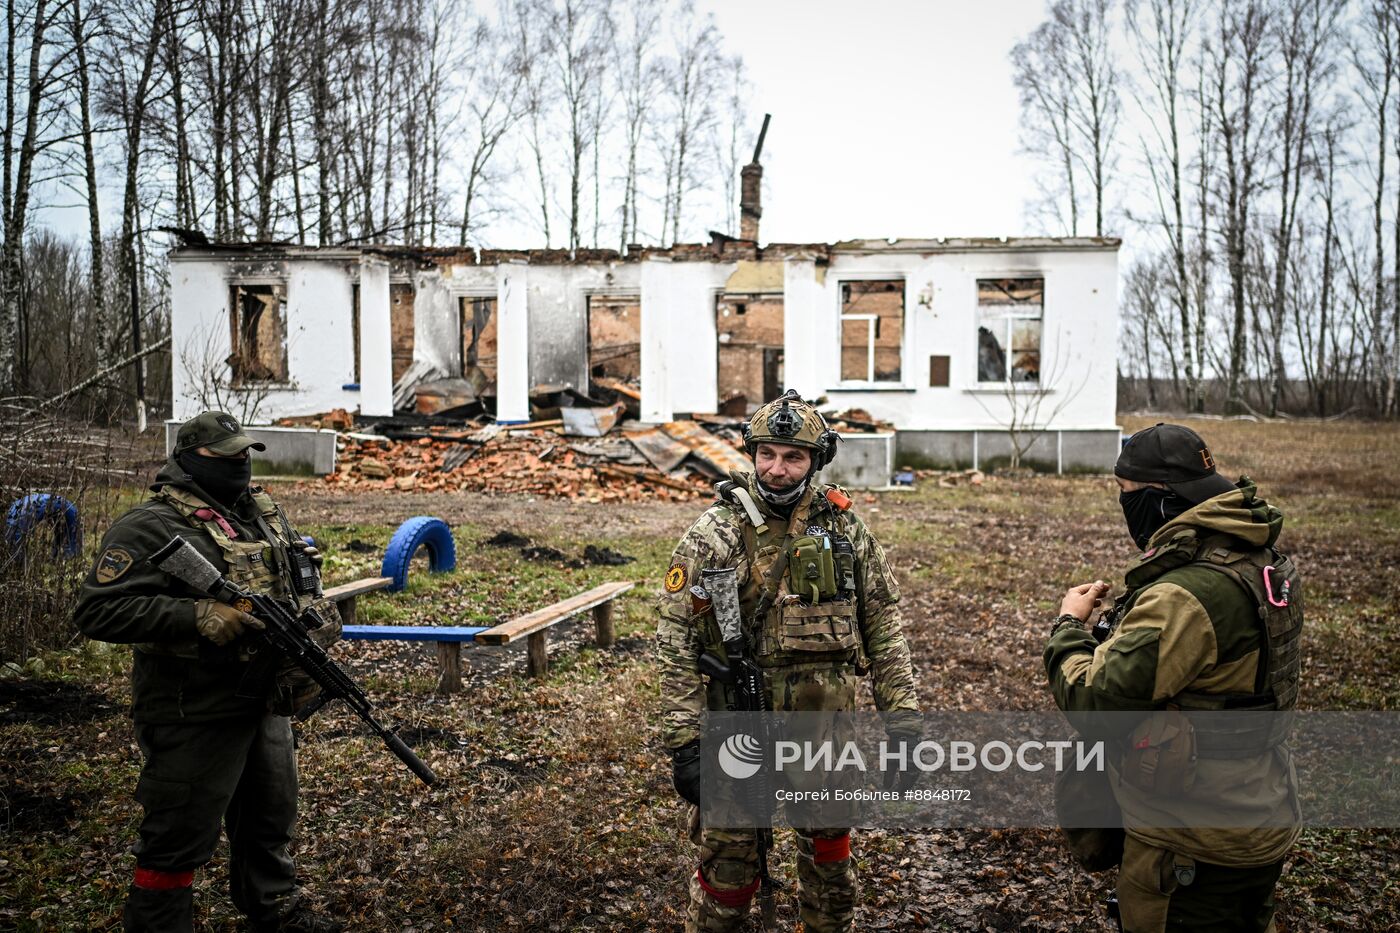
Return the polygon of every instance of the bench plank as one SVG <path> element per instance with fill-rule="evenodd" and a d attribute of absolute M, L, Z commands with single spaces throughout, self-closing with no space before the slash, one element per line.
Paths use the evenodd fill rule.
<path fill-rule="evenodd" d="M 483 626 L 404 626 L 382 625 L 345 625 L 342 630 L 342 637 L 347 640 L 427 641 L 432 642 L 468 642 L 478 640 L 479 634 L 488 631 L 489 627 Z"/>
<path fill-rule="evenodd" d="M 477 636 L 476 640 L 484 644 L 505 645 L 549 627 L 562 620 L 608 602 L 635 586 L 635 582 L 622 581 L 603 584 L 590 590 L 484 631 Z"/>
<path fill-rule="evenodd" d="M 393 577 L 370 577 L 344 584 L 324 590 L 323 596 L 336 602 L 386 588 L 393 583 Z"/>

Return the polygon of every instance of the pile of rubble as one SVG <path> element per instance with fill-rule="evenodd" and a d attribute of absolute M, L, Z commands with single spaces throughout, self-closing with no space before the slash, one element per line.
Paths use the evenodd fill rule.
<path fill-rule="evenodd" d="M 512 427 L 492 424 L 469 430 L 441 424 L 410 425 L 400 419 L 375 425 L 370 433 L 341 434 L 337 471 L 326 482 L 345 488 L 432 492 L 464 490 L 523 493 L 596 502 L 654 499 L 686 500 L 708 495 L 712 483 L 733 469 L 747 469 L 749 460 L 732 441 L 740 436 L 737 425 L 686 421 L 651 427 L 625 421 L 611 433 L 595 436 L 572 433 L 562 418 Z"/>
<path fill-rule="evenodd" d="M 703 414 L 657 426 L 636 421 L 640 395 L 635 386 L 610 380 L 593 388 L 602 400 L 562 386 L 538 386 L 531 394 L 532 422 L 514 425 L 493 422 L 494 399 L 455 398 L 450 386 L 420 385 L 415 403 L 392 418 L 355 421 L 343 410 L 283 422 L 339 430 L 337 469 L 325 482 L 341 488 L 360 490 L 511 492 L 595 502 L 692 499 L 710 495 L 713 483 L 733 470 L 751 470 L 751 462 L 742 449 L 742 417 Z M 833 427 L 842 431 L 870 431 L 884 428 L 863 411 L 853 410 L 832 416 Z"/>

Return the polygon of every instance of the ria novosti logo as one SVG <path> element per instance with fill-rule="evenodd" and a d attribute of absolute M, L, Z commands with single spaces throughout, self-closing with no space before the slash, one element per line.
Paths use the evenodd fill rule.
<path fill-rule="evenodd" d="M 1067 769 L 1104 771 L 1105 749 L 1103 741 L 1024 741 L 1013 747 L 1007 742 L 994 740 L 979 744 L 971 741 L 952 741 L 945 744 L 933 741 L 906 742 L 901 741 L 878 743 L 875 765 L 879 770 L 906 770 L 964 772 L 979 770 L 996 773 L 1013 769 L 1033 773 L 1051 766 L 1056 773 Z M 865 772 L 872 770 L 866 756 L 856 743 L 776 741 L 772 750 L 774 771 L 789 770 L 839 772 L 850 770 Z M 724 740 L 716 753 L 722 773 L 732 779 L 744 780 L 755 776 L 765 764 L 765 749 L 755 737 L 746 733 L 734 733 Z M 1053 763 L 1041 759 L 1047 753 L 1053 753 Z"/>
<path fill-rule="evenodd" d="M 762 766 L 764 757 L 761 745 L 752 735 L 737 733 L 726 739 L 718 750 L 718 761 L 723 772 L 732 779 L 742 780 L 756 775 Z"/>

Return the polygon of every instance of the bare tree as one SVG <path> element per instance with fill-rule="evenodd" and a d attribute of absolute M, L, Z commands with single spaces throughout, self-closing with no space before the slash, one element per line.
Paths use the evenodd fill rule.
<path fill-rule="evenodd" d="M 555 88 L 554 97 L 560 102 L 565 128 L 565 157 L 568 165 L 569 219 L 568 249 L 575 250 L 580 246 L 580 199 L 585 159 L 589 146 L 596 140 L 602 115 L 596 105 L 597 89 L 603 80 L 612 28 L 606 8 L 594 0 L 559 0 L 559 5 L 544 8 L 544 21 L 549 37 L 545 45 Z"/>
<path fill-rule="evenodd" d="M 1183 141 L 1183 74 L 1187 45 L 1198 12 L 1194 0 L 1148 0 L 1144 3 L 1132 2 L 1127 5 L 1127 24 L 1146 79 L 1146 87 L 1139 96 L 1152 135 L 1142 137 L 1143 157 L 1153 185 L 1156 224 L 1166 236 L 1171 263 L 1167 283 L 1172 295 L 1178 321 L 1185 405 L 1189 411 L 1203 411 L 1201 388 L 1202 366 L 1193 341 L 1193 321 L 1187 265 L 1186 193 L 1184 183 L 1186 153 Z"/>
<path fill-rule="evenodd" d="M 718 32 L 710 18 L 697 19 L 692 0 L 686 0 L 674 20 L 672 51 L 667 60 L 666 84 L 671 100 L 671 125 L 668 131 L 673 143 L 670 152 L 671 201 L 670 206 L 671 242 L 680 242 L 685 194 L 698 183 L 693 158 L 697 142 L 704 137 L 714 117 L 713 98 L 719 54 Z"/>
<path fill-rule="evenodd" d="M 1117 73 L 1111 50 L 1108 22 L 1111 0 L 1060 0 L 1051 6 L 1051 17 L 1066 38 L 1064 60 L 1069 69 L 1070 86 L 1073 90 L 1068 114 L 1071 126 L 1079 136 L 1078 157 L 1085 166 L 1094 197 L 1095 236 L 1104 236 L 1105 191 L 1113 170 L 1113 150 L 1120 113 Z"/>
<path fill-rule="evenodd" d="M 615 70 L 619 78 L 623 112 L 624 146 L 626 154 L 621 214 L 622 218 L 619 252 L 625 252 L 627 245 L 638 240 L 638 182 L 641 169 L 639 158 L 646 122 L 651 112 L 660 75 L 655 58 L 654 47 L 662 10 L 658 0 L 629 0 L 620 19 L 621 27 L 616 33 L 615 55 L 617 59 Z"/>
<path fill-rule="evenodd" d="M 1073 92 L 1067 58 L 1066 38 L 1056 22 L 1052 20 L 1041 24 L 1028 38 L 1014 47 L 1011 54 L 1015 84 L 1019 90 L 1022 113 L 1021 142 L 1024 150 L 1031 153 L 1042 153 L 1056 165 L 1059 173 L 1057 181 L 1045 187 L 1045 197 L 1063 224 L 1064 234 L 1078 236 L 1078 206 L 1077 163 L 1073 122 L 1070 114 Z"/>
<path fill-rule="evenodd" d="M 468 124 L 471 128 L 470 159 L 463 173 L 465 177 L 460 228 L 458 244 L 465 247 L 478 219 L 478 204 L 495 156 L 504 139 L 524 114 L 520 104 L 526 74 L 525 65 L 517 55 L 523 48 L 512 42 L 510 36 L 483 20 L 474 24 L 468 53 L 465 57 Z"/>
<path fill-rule="evenodd" d="M 1241 382 L 1245 367 L 1247 279 L 1246 256 L 1253 201 L 1260 185 L 1266 117 L 1261 101 L 1270 28 L 1268 11 L 1259 0 L 1246 0 L 1237 4 L 1221 4 L 1215 34 L 1211 40 L 1213 100 L 1223 160 L 1225 196 L 1225 217 L 1222 231 L 1231 293 L 1232 317 L 1225 402 L 1232 411 L 1241 405 Z"/>

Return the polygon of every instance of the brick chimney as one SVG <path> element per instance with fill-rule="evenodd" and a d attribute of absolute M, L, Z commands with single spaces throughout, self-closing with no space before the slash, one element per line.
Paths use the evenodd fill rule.
<path fill-rule="evenodd" d="M 772 115 L 766 113 L 754 152 L 752 161 L 741 169 L 740 228 L 740 239 L 757 243 L 759 235 L 759 222 L 762 214 L 761 203 L 761 186 L 763 169 L 759 160 L 769 124 Z"/>
<path fill-rule="evenodd" d="M 759 234 L 759 223 L 761 216 L 761 194 L 762 166 L 757 162 L 753 162 L 741 168 L 740 239 L 757 242 Z"/>

